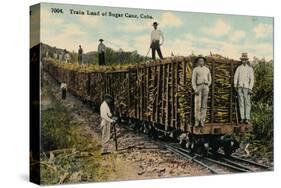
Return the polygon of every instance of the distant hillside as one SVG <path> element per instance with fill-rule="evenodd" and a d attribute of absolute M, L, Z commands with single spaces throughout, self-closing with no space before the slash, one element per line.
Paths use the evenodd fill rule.
<path fill-rule="evenodd" d="M 120 49 L 116 51 L 111 48 L 109 46 L 106 50 L 106 57 L 105 55 L 106 64 L 135 64 L 144 61 L 145 57 L 141 55 L 136 51 L 124 51 Z M 50 57 L 54 58 L 55 56 L 58 57 L 63 55 L 64 53 L 64 49 L 54 47 L 47 44 L 42 43 L 41 46 L 42 52 L 41 52 L 43 57 L 49 56 Z M 83 63 L 88 64 L 97 64 L 98 62 L 98 55 L 97 51 L 93 51 L 83 54 Z M 78 58 L 78 54 L 77 51 L 69 51 L 66 49 L 68 54 L 70 54 L 71 58 L 71 63 L 77 63 Z"/>

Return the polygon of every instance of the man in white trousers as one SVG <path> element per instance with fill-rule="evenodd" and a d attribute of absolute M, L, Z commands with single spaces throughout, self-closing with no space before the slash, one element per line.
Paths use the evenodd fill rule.
<path fill-rule="evenodd" d="M 242 55 L 240 59 L 242 64 L 237 68 L 234 77 L 234 87 L 238 94 L 238 98 L 240 115 L 240 123 L 244 123 L 248 124 L 250 120 L 251 102 L 250 98 L 254 84 L 254 73 L 253 68 L 249 65 L 249 61 L 248 54 L 246 53 L 242 53 Z"/>
<path fill-rule="evenodd" d="M 192 77 L 192 86 L 195 93 L 195 105 L 194 109 L 195 117 L 195 127 L 199 126 L 199 122 L 203 128 L 205 120 L 206 118 L 209 89 L 210 84 L 211 86 L 212 80 L 210 71 L 205 65 L 206 58 L 204 56 L 200 55 L 195 59 L 195 62 L 196 66 L 193 70 Z"/>
<path fill-rule="evenodd" d="M 111 96 L 109 95 L 105 95 L 105 98 L 103 102 L 100 107 L 101 124 L 102 132 L 102 152 L 101 154 L 103 155 L 108 154 L 110 153 L 109 148 L 110 134 L 111 124 L 115 122 L 116 121 L 111 118 L 112 116 L 109 106 L 112 102 L 113 101 Z"/>

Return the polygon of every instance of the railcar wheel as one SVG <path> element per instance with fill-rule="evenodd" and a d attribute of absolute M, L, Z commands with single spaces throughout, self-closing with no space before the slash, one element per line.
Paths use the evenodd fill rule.
<path fill-rule="evenodd" d="M 230 156 L 235 150 L 239 148 L 239 142 L 232 136 L 228 136 L 230 135 L 226 136 L 223 139 L 223 149 L 224 153 L 226 156 Z"/>
<path fill-rule="evenodd" d="M 152 138 L 155 140 L 157 140 L 159 137 L 159 135 L 157 131 L 153 128 L 152 127 L 151 134 Z"/>
<path fill-rule="evenodd" d="M 231 157 L 232 152 L 233 152 L 231 147 L 225 147 L 223 148 L 225 156 L 229 157 L 230 155 Z"/>
<path fill-rule="evenodd" d="M 209 149 L 210 151 L 209 144 L 208 142 L 192 141 L 194 142 L 191 142 L 190 146 L 191 152 L 206 156 L 207 154 L 208 156 Z"/>
<path fill-rule="evenodd" d="M 217 154 L 219 149 L 219 146 L 212 146 L 210 150 L 211 153 L 213 154 Z"/>
<path fill-rule="evenodd" d="M 209 151 L 208 145 L 206 148 L 205 144 L 201 144 L 196 146 L 195 146 L 193 150 L 191 151 L 193 152 L 200 155 L 207 156 Z"/>

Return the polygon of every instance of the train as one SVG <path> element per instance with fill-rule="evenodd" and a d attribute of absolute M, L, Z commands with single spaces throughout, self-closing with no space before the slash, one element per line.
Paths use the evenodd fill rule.
<path fill-rule="evenodd" d="M 124 68 L 116 69 L 89 70 L 81 68 L 71 68 L 67 65 L 64 65 L 49 58 L 42 59 L 43 70 L 56 80 L 59 83 L 66 83 L 69 92 L 91 107 L 94 111 L 99 111 L 99 107 L 103 100 L 106 94 L 111 95 L 114 101 L 112 107 L 115 115 L 119 117 L 121 123 L 128 125 L 136 131 L 144 133 L 155 139 L 163 139 L 178 143 L 183 147 L 197 153 L 208 154 L 209 152 L 216 153 L 221 150 L 227 155 L 230 155 L 238 149 L 240 144 L 238 138 L 252 130 L 252 124 L 240 124 L 237 109 L 238 104 L 235 90 L 233 86 L 234 72 L 240 62 L 239 61 L 218 56 L 206 56 L 206 65 L 210 70 L 212 78 L 208 100 L 208 106 L 206 122 L 204 127 L 194 127 L 194 92 L 191 85 L 192 72 L 194 65 L 195 55 L 190 56 L 180 56 L 167 58 L 163 60 L 153 61 L 149 61 Z"/>

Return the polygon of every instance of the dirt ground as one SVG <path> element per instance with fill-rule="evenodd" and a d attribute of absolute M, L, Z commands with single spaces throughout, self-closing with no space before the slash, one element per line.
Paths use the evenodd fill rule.
<path fill-rule="evenodd" d="M 164 148 L 160 147 L 161 143 L 152 140 L 143 135 L 138 135 L 120 126 L 117 127 L 118 137 L 118 150 L 116 153 L 113 141 L 112 141 L 111 146 L 112 154 L 103 156 L 102 165 L 103 168 L 110 168 L 114 170 L 110 174 L 106 174 L 106 180 L 111 181 L 125 180 L 144 179 L 167 177 L 192 176 L 205 175 L 209 175 L 210 172 L 198 165 L 172 153 Z M 90 134 L 92 137 L 94 142 L 100 144 L 101 138 L 100 119 L 99 114 L 93 113 L 91 109 L 73 96 L 68 93 L 66 100 L 61 100 L 61 95 L 59 85 L 48 75 L 44 72 L 43 79 L 48 81 L 48 82 L 51 87 L 52 92 L 57 99 L 61 101 L 62 105 L 66 107 L 70 113 L 74 121 L 81 125 L 82 125 L 81 134 Z M 47 105 L 49 101 L 42 100 L 43 106 Z M 100 181 L 104 181 L 104 177 L 101 177 Z"/>

